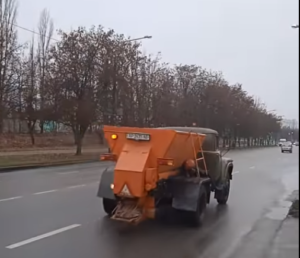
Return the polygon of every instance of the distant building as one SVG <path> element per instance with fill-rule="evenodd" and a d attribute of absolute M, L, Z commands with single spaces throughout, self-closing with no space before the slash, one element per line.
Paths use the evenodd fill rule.
<path fill-rule="evenodd" d="M 28 132 L 28 128 L 26 120 L 14 119 L 10 118 L 8 119 L 4 119 L 4 125 L 3 132 L 6 133 L 26 133 Z M 70 127 L 68 127 L 60 123 L 52 122 L 45 122 L 44 125 L 44 132 L 70 132 Z M 35 130 L 37 133 L 40 129 L 39 125 L 39 121 L 37 121 L 35 125 Z"/>

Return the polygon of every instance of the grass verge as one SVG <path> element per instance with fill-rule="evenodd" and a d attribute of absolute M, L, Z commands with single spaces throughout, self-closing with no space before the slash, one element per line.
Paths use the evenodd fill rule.
<path fill-rule="evenodd" d="M 75 156 L 73 153 L 51 153 L 47 154 L 24 155 L 16 155 L 0 156 L 0 168 L 21 167 L 32 166 L 37 165 L 49 165 L 63 163 L 70 163 L 74 162 L 75 163 L 95 161 L 99 160 L 100 153 L 85 153 L 79 156 Z"/>

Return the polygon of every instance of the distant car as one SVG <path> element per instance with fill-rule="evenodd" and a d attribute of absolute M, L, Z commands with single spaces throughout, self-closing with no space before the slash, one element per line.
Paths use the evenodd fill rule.
<path fill-rule="evenodd" d="M 287 142 L 283 142 L 281 145 L 281 151 L 282 153 L 287 152 L 292 153 L 293 147 L 292 143 L 288 141 Z"/>
<path fill-rule="evenodd" d="M 294 142 L 293 145 L 298 146 L 299 146 L 299 142 Z"/>

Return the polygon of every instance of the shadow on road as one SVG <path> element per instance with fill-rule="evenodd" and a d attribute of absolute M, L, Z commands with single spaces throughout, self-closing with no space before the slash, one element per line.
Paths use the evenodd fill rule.
<path fill-rule="evenodd" d="M 175 216 L 170 220 L 166 222 L 158 221 L 147 221 L 137 226 L 130 226 L 111 220 L 107 217 L 103 218 L 97 225 L 98 237 L 103 239 L 103 232 L 106 232 L 108 240 L 104 242 L 112 244 L 110 249 L 115 254 L 111 256 L 126 258 L 141 257 L 149 258 L 152 257 L 161 257 L 162 253 L 167 253 L 173 257 L 187 257 L 196 258 L 213 240 L 215 235 L 210 233 L 226 218 L 225 214 L 228 211 L 227 206 L 209 205 L 206 213 L 206 217 L 203 226 L 200 228 L 193 228 L 189 226 L 179 218 Z M 107 251 L 108 246 L 105 246 Z"/>

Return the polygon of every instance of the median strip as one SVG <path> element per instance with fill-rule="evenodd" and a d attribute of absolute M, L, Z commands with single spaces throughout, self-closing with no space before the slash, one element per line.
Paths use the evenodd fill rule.
<path fill-rule="evenodd" d="M 73 229 L 78 227 L 82 225 L 79 224 L 75 224 L 62 228 L 46 233 L 29 239 L 22 241 L 5 247 L 8 249 L 14 249 L 40 240 L 57 234 Z"/>

